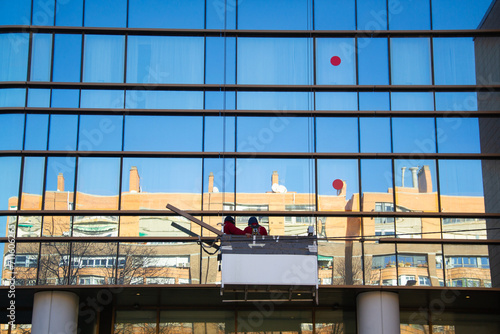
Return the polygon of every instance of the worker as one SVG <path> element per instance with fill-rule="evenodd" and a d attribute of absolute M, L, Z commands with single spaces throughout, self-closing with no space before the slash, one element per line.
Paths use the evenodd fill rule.
<path fill-rule="evenodd" d="M 247 234 L 258 235 L 268 235 L 266 228 L 262 226 L 260 226 L 256 217 L 250 217 L 248 221 L 248 226 L 242 231 Z"/>
<path fill-rule="evenodd" d="M 229 216 L 228 216 L 226 217 L 225 218 L 223 227 L 223 231 L 225 234 L 240 235 L 245 235 L 246 233 L 242 230 L 235 226 L 235 222 L 233 217 Z"/>

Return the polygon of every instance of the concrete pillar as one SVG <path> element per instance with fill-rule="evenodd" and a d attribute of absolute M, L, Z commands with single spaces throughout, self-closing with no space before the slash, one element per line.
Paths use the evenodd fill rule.
<path fill-rule="evenodd" d="M 32 318 L 32 334 L 47 334 L 58 333 L 77 334 L 79 298 L 75 293 L 63 291 L 43 291 L 35 293 Z"/>
<path fill-rule="evenodd" d="M 359 334 L 400 334 L 400 326 L 399 303 L 398 294 L 393 292 L 379 291 L 361 292 L 357 297 L 357 325 Z"/>

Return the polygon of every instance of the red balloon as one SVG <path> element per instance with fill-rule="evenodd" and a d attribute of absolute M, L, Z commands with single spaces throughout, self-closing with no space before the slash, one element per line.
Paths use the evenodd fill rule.
<path fill-rule="evenodd" d="M 330 61 L 333 66 L 337 66 L 340 65 L 341 61 L 341 58 L 337 56 L 333 56 L 330 60 Z"/>
<path fill-rule="evenodd" d="M 334 180 L 332 184 L 333 188 L 337 190 L 341 190 L 343 188 L 344 184 L 342 180 L 338 179 Z"/>

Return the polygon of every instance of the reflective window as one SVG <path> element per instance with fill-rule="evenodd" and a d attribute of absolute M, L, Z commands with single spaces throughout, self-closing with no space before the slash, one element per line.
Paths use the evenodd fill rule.
<path fill-rule="evenodd" d="M 201 210 L 201 187 L 202 183 L 201 176 L 201 159 L 183 158 L 124 158 L 123 163 L 122 196 L 121 208 L 125 210 L 154 209 L 164 209 L 166 204 L 171 204 L 183 210 Z"/>
<path fill-rule="evenodd" d="M 122 109 L 124 105 L 124 90 L 81 90 L 81 97 L 80 108 L 99 108 Z"/>
<path fill-rule="evenodd" d="M 397 274 L 396 267 L 397 265 L 395 248 L 394 244 L 387 244 L 383 243 L 379 244 L 375 243 L 365 243 L 364 250 L 364 268 L 365 278 L 364 280 L 366 285 L 370 285 L 393 286 L 397 285 Z M 365 235 L 375 236 L 374 224 L 373 220 L 364 218 L 363 221 Z"/>
<path fill-rule="evenodd" d="M 126 101 L 125 108 L 130 109 L 203 109 L 203 93 L 195 91 L 158 91 L 156 90 L 152 91 L 144 90 L 128 90 L 126 93 Z"/>
<path fill-rule="evenodd" d="M 25 157 L 24 161 L 22 193 L 23 191 L 22 198 L 21 209 L 26 210 L 42 210 L 42 198 L 44 177 L 45 161 L 45 157 Z"/>
<path fill-rule="evenodd" d="M 431 84 L 430 49 L 430 42 L 428 38 L 390 38 L 391 52 L 391 84 L 396 85 L 426 85 Z"/>
<path fill-rule="evenodd" d="M 52 89 L 51 106 L 53 108 L 79 108 L 80 91 L 75 89 Z"/>
<path fill-rule="evenodd" d="M 122 146 L 122 132 L 123 116 L 103 115 L 82 115 L 80 118 L 80 124 L 78 146 L 78 150 L 85 151 L 120 151 Z"/>
<path fill-rule="evenodd" d="M 124 36 L 94 35 L 85 35 L 85 44 L 83 66 L 83 82 L 123 82 L 124 60 Z"/>
<path fill-rule="evenodd" d="M 54 20 L 55 12 L 54 14 L 55 6 L 55 0 L 45 2 L 41 1 L 33 1 L 32 18 L 32 24 L 42 26 L 54 26 Z"/>
<path fill-rule="evenodd" d="M 432 92 L 391 92 L 391 109 L 399 111 L 427 111 L 434 110 L 434 101 Z"/>
<path fill-rule="evenodd" d="M 127 0 L 85 0 L 85 5 L 84 26 L 89 27 L 126 27 L 127 4 Z"/>
<path fill-rule="evenodd" d="M 277 0 L 273 1 L 259 0 L 245 1 L 238 2 L 238 29 L 257 30 L 304 30 L 311 29 L 311 18 L 307 16 L 311 14 L 311 2 L 307 0 Z"/>
<path fill-rule="evenodd" d="M 0 25 L 30 25 L 31 0 L 20 0 L 14 2 L 8 1 L 4 1 L 0 2 Z"/>
<path fill-rule="evenodd" d="M 76 157 L 49 157 L 47 160 L 47 166 L 45 192 L 45 197 L 44 210 L 73 210 L 74 206 L 74 193 L 75 175 Z M 44 222 L 44 233 L 51 235 L 61 235 L 65 231 L 69 231 L 69 217 L 48 217 Z"/>
<path fill-rule="evenodd" d="M 50 107 L 50 96 L 51 92 L 50 89 L 43 89 L 29 88 L 28 91 L 28 97 L 27 106 L 30 107 L 35 107 L 46 108 Z"/>
<path fill-rule="evenodd" d="M 389 30 L 423 30 L 430 29 L 430 2 L 426 1 L 400 0 L 396 1 L 389 1 Z"/>
<path fill-rule="evenodd" d="M 478 110 L 478 95 L 474 92 L 435 92 L 436 110 L 443 111 L 474 111 Z"/>
<path fill-rule="evenodd" d="M 332 0 L 314 0 L 314 30 L 355 30 L 355 0 Z"/>
<path fill-rule="evenodd" d="M 474 245 L 444 245 L 444 259 L 443 268 L 446 272 L 446 286 L 459 287 L 491 287 L 491 274 L 489 265 L 483 259 L 491 256 L 487 245 L 479 245 L 475 246 Z M 488 329 L 483 327 L 485 332 L 494 331 L 492 326 Z"/>
<path fill-rule="evenodd" d="M 313 100 L 311 93 L 303 92 L 237 92 L 237 109 L 248 110 L 312 110 Z"/>
<path fill-rule="evenodd" d="M 225 205 L 230 204 L 234 205 L 235 177 L 236 173 L 235 168 L 235 159 L 224 159 L 204 159 L 204 169 L 203 184 L 204 194 L 209 193 L 209 196 L 204 195 L 203 208 L 205 210 L 222 210 Z M 206 217 L 206 219 L 213 220 L 214 217 Z"/>
<path fill-rule="evenodd" d="M 434 68 L 435 84 L 440 85 L 472 85 L 476 84 L 475 65 L 474 42 L 472 38 L 434 38 L 433 41 Z"/>
<path fill-rule="evenodd" d="M 18 198 L 20 177 L 21 157 L 5 157 L 0 157 L 0 206 L 1 210 L 17 209 L 18 203 Z M 3 236 L 6 230 L 5 224 L 1 230 Z M 5 220 L 0 220 L 0 222 L 5 223 Z M 0 219 L 4 219 L 8 217 L 1 217 Z"/>
<path fill-rule="evenodd" d="M 434 118 L 393 118 L 392 123 L 393 147 L 393 153 L 436 153 L 436 135 L 434 122 Z"/>
<path fill-rule="evenodd" d="M 358 109 L 357 92 L 315 92 L 315 106 L 316 110 L 353 110 L 353 111 Z"/>
<path fill-rule="evenodd" d="M 50 118 L 49 141 L 49 150 L 76 150 L 76 144 L 77 140 L 76 138 L 78 123 L 78 116 L 74 115 L 51 115 Z"/>
<path fill-rule="evenodd" d="M 240 84 L 273 84 L 277 85 L 282 84 L 288 85 L 297 84 L 308 84 L 312 83 L 311 72 L 312 74 L 312 66 L 310 56 L 312 54 L 311 50 L 310 40 L 305 38 L 238 38 L 238 47 L 237 54 L 238 58 L 237 65 L 238 76 L 237 81 Z"/>
<path fill-rule="evenodd" d="M 387 30 L 387 7 L 386 0 L 356 0 L 357 12 L 357 30 Z"/>
<path fill-rule="evenodd" d="M 443 218 L 442 221 L 443 239 L 487 239 L 487 226 L 495 226 L 489 224 L 490 222 L 494 224 L 499 222 L 497 221 L 488 219 L 488 225 L 486 218 Z"/>
<path fill-rule="evenodd" d="M 237 9 L 236 11 L 237 2 L 234 2 L 222 0 L 217 0 L 213 1 L 206 2 L 206 29 L 236 29 L 236 17 Z"/>
<path fill-rule="evenodd" d="M 53 74 L 52 80 L 55 82 L 79 82 L 80 80 L 81 57 L 82 39 L 82 35 L 60 34 L 55 34 L 54 41 L 54 51 Z"/>
<path fill-rule="evenodd" d="M 0 114 L 0 150 L 21 150 L 23 145 L 24 127 L 24 120 L 25 118 L 23 114 Z"/>
<path fill-rule="evenodd" d="M 0 107 L 24 107 L 25 105 L 26 93 L 26 89 L 22 88 L 4 88 L 0 90 Z"/>
<path fill-rule="evenodd" d="M 129 151 L 201 151 L 202 147 L 202 117 L 196 116 L 125 116 L 125 127 L 124 150 Z"/>
<path fill-rule="evenodd" d="M 242 152 L 311 152 L 313 147 L 312 130 L 311 119 L 304 117 L 238 117 L 237 122 L 237 151 Z"/>
<path fill-rule="evenodd" d="M 38 285 L 68 285 L 68 269 L 70 250 L 70 243 L 41 243 L 40 258 L 39 266 Z"/>
<path fill-rule="evenodd" d="M 52 50 L 52 34 L 33 34 L 32 41 L 31 66 L 30 81 L 50 81 L 51 66 Z"/>
<path fill-rule="evenodd" d="M 27 73 L 29 37 L 28 34 L 20 33 L 2 33 L 0 36 L 0 81 L 26 81 L 27 77 Z M 4 11 L 0 11 L 0 15 L 2 15 Z"/>
<path fill-rule="evenodd" d="M 205 119 L 204 142 L 204 151 L 209 152 L 228 152 L 235 151 L 235 117 L 213 116 L 207 116 Z"/>
<path fill-rule="evenodd" d="M 376 84 L 385 85 L 389 84 L 388 63 L 388 43 L 386 38 L 358 38 L 357 44 L 358 56 L 359 80 L 359 85 L 371 85 Z"/>
<path fill-rule="evenodd" d="M 438 151 L 440 153 L 481 153 L 480 142 L 479 126 L 477 118 L 452 117 L 436 118 L 437 129 Z"/>
<path fill-rule="evenodd" d="M 359 119 L 360 133 L 360 152 L 367 153 L 391 153 L 390 119 L 386 117 L 363 117 Z"/>
<path fill-rule="evenodd" d="M 399 244 L 397 247 L 397 263 L 398 285 L 403 286 L 440 286 L 440 282 L 443 278 L 443 268 L 438 268 L 437 264 L 442 260 L 441 245 L 431 244 Z"/>
<path fill-rule="evenodd" d="M 37 266 L 39 254 L 40 244 L 38 243 L 23 243 L 20 245 L 16 245 L 16 255 L 14 265 L 14 272 L 18 274 L 15 275 L 15 286 L 31 286 L 36 285 L 37 275 Z"/>
<path fill-rule="evenodd" d="M 224 83 L 229 84 L 234 84 L 236 77 L 235 71 L 236 67 L 236 39 L 231 37 L 206 37 L 206 70 L 205 83 L 210 84 L 220 84 Z"/>
<path fill-rule="evenodd" d="M 205 91 L 205 109 L 231 110 L 236 109 L 235 102 L 236 92 L 218 91 Z M 249 99 L 247 99 L 246 103 L 249 104 L 251 103 Z"/>
<path fill-rule="evenodd" d="M 317 161 L 318 179 L 318 210 L 327 211 L 359 211 L 359 184 L 358 161 L 353 159 L 326 159 Z"/>
<path fill-rule="evenodd" d="M 119 169 L 120 165 L 120 158 L 93 158 L 85 157 L 79 159 L 78 164 L 77 186 L 76 205 L 76 210 L 118 210 Z M 96 202 L 96 196 L 100 199 Z"/>
<path fill-rule="evenodd" d="M 26 114 L 26 124 L 25 137 L 24 150 L 47 150 L 48 125 L 49 116 L 41 114 Z"/>
<path fill-rule="evenodd" d="M 118 251 L 118 243 L 107 243 L 101 242 L 97 243 L 89 242 L 77 242 L 71 244 L 71 260 L 65 259 L 68 263 L 70 267 L 69 274 L 69 280 L 71 285 L 99 285 L 112 284 L 116 279 L 117 272 L 116 267 L 116 255 Z"/>
<path fill-rule="evenodd" d="M 203 83 L 204 55 L 204 44 L 203 37 L 150 36 L 131 36 L 128 38 L 127 63 L 127 82 L 138 83 L 171 83 L 188 84 Z"/>
<path fill-rule="evenodd" d="M 65 0 L 56 0 L 56 26 L 82 26 L 83 12 L 83 0 L 73 0 L 69 1 Z"/>
<path fill-rule="evenodd" d="M 364 211 L 394 211 L 393 191 L 392 170 L 391 161 L 383 159 L 361 159 L 361 171 L 362 209 Z M 381 206 L 377 206 L 377 203 L 385 203 Z"/>
<path fill-rule="evenodd" d="M 359 110 L 368 110 L 372 111 L 383 110 L 390 110 L 390 96 L 388 92 L 359 92 Z"/>
<path fill-rule="evenodd" d="M 325 84 L 346 84 L 356 84 L 356 69 L 354 39 L 352 38 L 316 38 L 316 84 L 322 85 Z"/>
<path fill-rule="evenodd" d="M 490 0 L 463 0 L 458 3 L 453 0 L 432 0 L 432 17 L 433 29 L 437 30 L 454 29 L 476 29 L 485 15 L 492 1 Z"/>
<path fill-rule="evenodd" d="M 316 152 L 330 152 L 334 153 L 343 152 L 350 152 L 354 153 L 359 151 L 358 142 L 358 122 L 357 118 L 325 117 L 318 117 L 316 120 L 316 134 L 317 138 L 316 147 Z"/>
<path fill-rule="evenodd" d="M 205 1 L 201 0 L 187 0 L 181 2 L 175 1 L 147 0 L 131 0 L 129 3 L 129 10 L 128 27 L 133 28 L 164 28 L 187 29 L 204 29 Z"/>

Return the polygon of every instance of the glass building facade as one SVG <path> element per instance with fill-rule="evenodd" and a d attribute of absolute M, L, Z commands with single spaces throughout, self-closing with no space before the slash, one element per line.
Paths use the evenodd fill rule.
<path fill-rule="evenodd" d="M 0 239 L 2 247 L 0 333 L 30 333 L 36 292 L 69 291 L 79 296 L 77 327 L 84 333 L 225 333 L 248 332 L 356 333 L 356 295 L 372 291 L 391 291 L 399 293 L 401 333 L 467 333 L 473 328 L 482 333 L 500 333 L 500 175 L 500 2 L 495 0 L 186 0 L 0 0 Z M 318 240 L 318 302 L 225 302 L 220 293 L 221 274 L 216 253 L 205 252 L 216 235 L 165 208 L 170 203 L 220 230 L 224 216 L 234 215 L 238 228 L 246 227 L 249 216 L 256 216 L 272 237 L 306 237 L 311 225 Z M 16 306 L 14 322 L 10 317 L 12 301 Z"/>

